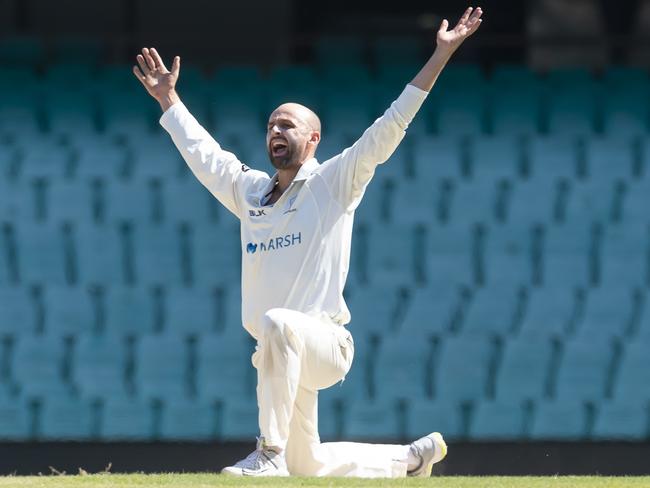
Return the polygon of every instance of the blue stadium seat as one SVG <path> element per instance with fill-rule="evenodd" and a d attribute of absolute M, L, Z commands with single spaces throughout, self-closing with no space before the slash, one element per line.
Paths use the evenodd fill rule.
<path fill-rule="evenodd" d="M 102 225 L 86 224 L 82 221 L 73 228 L 75 259 L 75 264 L 77 272 L 77 278 L 80 284 L 107 285 L 111 286 L 121 284 L 126 281 L 125 264 L 123 253 L 123 241 L 120 230 L 117 225 Z"/>
<path fill-rule="evenodd" d="M 531 139 L 529 147 L 529 163 L 531 176 L 536 179 L 543 180 L 556 180 L 560 178 L 571 180 L 577 176 L 578 172 L 578 147 L 574 139 L 569 137 L 557 136 L 540 136 Z"/>
<path fill-rule="evenodd" d="M 430 396 L 431 391 L 430 376 L 431 371 L 430 367 L 433 349 L 432 343 L 411 334 L 402 333 L 398 335 L 385 335 L 382 340 L 378 355 L 374 358 L 373 379 L 374 390 L 376 398 L 388 400 L 402 399 L 415 400 Z"/>
<path fill-rule="evenodd" d="M 588 342 L 598 339 L 610 339 L 616 337 L 620 338 L 628 333 L 632 328 L 641 308 L 641 296 L 629 288 L 612 284 L 608 286 L 590 289 L 587 294 L 580 322 L 578 326 L 577 335 Z"/>
<path fill-rule="evenodd" d="M 442 398 L 436 401 L 424 400 L 410 402 L 407 413 L 406 430 L 406 438 L 411 439 L 416 439 L 433 431 L 438 431 L 442 433 L 447 440 L 452 439 L 458 439 L 464 437 L 466 433 L 466 428 L 461 411 L 457 404 Z"/>
<path fill-rule="evenodd" d="M 18 227 L 14 228 L 16 237 L 20 279 L 23 284 L 35 284 L 62 285 L 67 283 L 68 279 L 65 260 L 65 251 L 63 230 L 61 226 L 44 224 L 43 225 L 23 223 Z"/>
<path fill-rule="evenodd" d="M 640 338 L 633 342 L 629 343 L 627 347 L 623 349 L 623 353 L 613 387 L 613 395 L 617 403 L 632 405 L 646 404 L 650 399 L 650 385 L 647 380 L 647 372 L 650 365 L 650 356 L 648 352 L 650 334 L 646 334 L 644 337 Z"/>
<path fill-rule="evenodd" d="M 517 314 L 524 299 L 524 295 L 518 286 L 501 285 L 501 286 L 481 288 L 476 290 L 464 313 L 461 330 L 464 335 L 491 336 L 505 336 L 512 332 L 516 326 Z"/>
<path fill-rule="evenodd" d="M 83 398 L 93 398 L 114 399 L 125 398 L 127 394 L 126 384 L 127 352 L 126 343 L 122 337 L 112 334 L 84 334 L 77 338 L 73 363 L 72 380 Z"/>
<path fill-rule="evenodd" d="M 613 92 L 603 100 L 603 118 L 605 134 L 609 136 L 626 138 L 630 136 L 642 136 L 648 133 L 648 97 L 647 88 L 644 90 L 638 90 L 634 88 L 627 88 L 618 90 Z"/>
<path fill-rule="evenodd" d="M 174 399 L 165 403 L 163 410 L 160 432 L 161 439 L 170 440 L 183 440 L 196 442 L 196 441 L 213 439 L 216 437 L 218 425 L 217 416 L 217 405 L 210 403 L 202 403 L 185 399 Z"/>
<path fill-rule="evenodd" d="M 424 110 L 434 110 L 430 107 L 435 107 L 433 114 L 433 125 L 436 133 L 445 136 L 470 136 L 479 135 L 485 132 L 486 105 L 485 98 L 481 90 L 481 86 L 476 86 L 470 91 L 460 88 L 450 90 L 442 88 L 436 91 L 437 99 L 436 103 L 425 105 Z"/>
<path fill-rule="evenodd" d="M 561 337 L 568 333 L 575 315 L 577 304 L 576 289 L 570 286 L 555 284 L 550 284 L 543 287 L 534 289 L 529 293 L 527 306 L 521 323 L 519 332 L 522 337 L 538 338 Z"/>
<path fill-rule="evenodd" d="M 616 179 L 631 180 L 633 175 L 634 163 L 634 151 L 631 139 L 621 139 L 617 137 L 601 137 L 587 139 L 585 149 L 585 155 L 587 174 L 590 179 L 605 179 L 612 180 Z"/>
<path fill-rule="evenodd" d="M 27 335 L 35 331 L 37 314 L 36 309 L 36 303 L 33 303 L 33 299 L 30 288 L 24 287 L 0 287 L 0 337 L 5 336 L 16 336 Z"/>
<path fill-rule="evenodd" d="M 450 401 L 468 401 L 483 398 L 488 392 L 493 356 L 493 346 L 492 341 L 482 337 L 465 336 L 467 337 L 450 337 L 444 341 L 434 367 L 434 395 L 436 399 L 444 399 Z"/>
<path fill-rule="evenodd" d="M 154 124 L 160 116 L 158 104 L 140 91 L 134 92 L 137 87 L 132 84 L 129 90 L 122 91 L 113 89 L 107 92 L 99 101 L 104 129 L 108 134 L 134 138 L 151 132 Z M 126 67 L 127 72 L 132 71 Z"/>
<path fill-rule="evenodd" d="M 572 402 L 603 399 L 607 392 L 607 387 L 612 369 L 614 349 L 612 343 L 606 339 L 589 338 L 587 339 L 576 339 L 565 342 L 561 361 L 555 384 L 555 395 L 559 400 Z"/>
<path fill-rule="evenodd" d="M 199 285 L 217 286 L 221 285 L 230 286 L 234 283 L 238 283 L 240 279 L 241 261 L 241 241 L 239 235 L 239 230 L 235 224 L 229 221 L 223 225 L 215 226 L 198 225 L 193 227 L 191 235 L 192 241 L 192 250 L 191 254 L 193 283 Z"/>
<path fill-rule="evenodd" d="M 576 441 L 584 439 L 587 434 L 587 422 L 585 408 L 582 403 L 574 402 L 540 402 L 535 409 L 531 426 L 530 435 L 531 440 L 538 441 Z"/>
<path fill-rule="evenodd" d="M 87 333 L 97 329 L 93 298 L 86 287 L 68 287 L 48 286 L 43 293 L 44 317 L 45 330 L 52 336 L 74 336 L 81 333 Z"/>
<path fill-rule="evenodd" d="M 594 133 L 596 122 L 596 94 L 583 87 L 574 90 L 560 91 L 555 91 L 549 94 L 548 109 L 548 129 L 551 134 L 558 135 L 590 135 Z"/>
<path fill-rule="evenodd" d="M 152 180 L 132 180 L 128 182 L 121 182 L 114 180 L 105 184 L 105 210 L 108 223 L 121 222 L 131 222 L 140 223 L 153 221 L 155 212 L 152 194 Z"/>
<path fill-rule="evenodd" d="M 73 181 L 66 180 L 52 179 L 47 189 L 47 203 L 45 207 L 47 214 L 47 219 L 60 222 L 65 221 L 74 222 L 78 224 L 92 222 L 95 218 L 95 203 L 94 186 L 92 182 L 84 179 Z"/>
<path fill-rule="evenodd" d="M 636 403 L 632 404 L 625 402 L 602 402 L 599 406 L 598 411 L 591 435 L 592 440 L 612 440 L 635 441 L 637 442 L 646 440 L 650 434 L 648 430 L 648 409 L 647 404 Z"/>
<path fill-rule="evenodd" d="M 260 145 L 264 140 L 263 136 L 268 115 L 261 112 L 261 105 L 262 97 L 257 88 L 242 87 L 234 88 L 225 92 L 213 95 L 209 101 L 215 126 L 216 141 L 232 136 L 245 137 L 252 141 L 259 141 Z M 245 155 L 236 155 L 247 163 Z"/>
<path fill-rule="evenodd" d="M 523 155 L 522 146 L 519 140 L 510 136 L 485 136 L 478 137 L 471 141 L 469 148 L 469 155 L 471 162 L 472 179 L 484 181 L 486 180 L 495 181 L 502 179 L 516 180 L 519 177 L 523 168 Z"/>
<path fill-rule="evenodd" d="M 404 298 L 400 287 L 393 285 L 375 285 L 356 289 L 348 301 L 348 306 L 354 320 L 354 327 L 357 331 L 369 334 L 381 335 L 397 328 L 397 320 L 400 306 L 403 302 Z"/>
<path fill-rule="evenodd" d="M 592 270 L 589 252 L 593 234 L 593 227 L 589 222 L 581 221 L 568 222 L 561 226 L 546 226 L 544 234 L 543 259 L 543 276 L 542 280 L 544 284 L 585 285 L 592 281 Z"/>
<path fill-rule="evenodd" d="M 396 402 L 389 400 L 375 400 L 370 403 L 366 401 L 353 403 L 347 407 L 344 414 L 343 431 L 345 437 L 357 440 L 400 439 L 405 437 L 401 425 L 399 411 Z"/>
<path fill-rule="evenodd" d="M 240 333 L 242 326 L 242 309 L 241 286 L 227 286 L 219 289 L 220 306 L 219 309 L 219 330 L 227 333 L 235 331 Z"/>
<path fill-rule="evenodd" d="M 17 93 L 7 98 L 11 98 L 13 103 L 8 105 L 4 103 L 0 103 L 0 135 L 9 137 L 14 140 L 19 141 L 26 139 L 34 140 L 35 137 L 42 137 L 41 129 L 37 115 L 37 110 L 32 99 L 33 95 L 26 93 L 21 94 Z"/>
<path fill-rule="evenodd" d="M 11 364 L 12 379 L 20 387 L 20 391 L 24 398 L 40 397 L 44 396 L 48 398 L 67 397 L 71 393 L 70 386 L 64 379 L 63 371 L 67 353 L 63 338 L 44 335 L 31 335 L 23 334 L 15 344 Z"/>
<path fill-rule="evenodd" d="M 463 163 L 460 139 L 451 137 L 434 137 L 421 137 L 415 140 L 412 147 L 415 176 L 418 181 L 423 181 L 433 185 L 444 179 L 456 181 L 460 179 L 463 171 Z"/>
<path fill-rule="evenodd" d="M 107 331 L 117 335 L 133 335 L 148 334 L 154 331 L 154 303 L 153 295 L 150 289 L 144 287 L 116 286 L 106 288 L 103 298 L 104 325 Z"/>
<path fill-rule="evenodd" d="M 139 398 L 129 399 L 118 397 L 114 398 L 108 398 L 103 405 L 102 418 L 99 437 L 104 441 L 146 441 L 152 439 L 155 434 L 155 425 L 153 412 L 153 408 L 150 402 Z"/>
<path fill-rule="evenodd" d="M 490 82 L 490 99 L 491 125 L 494 133 L 507 135 L 512 134 L 534 135 L 539 131 L 541 118 L 541 84 L 539 79 L 529 68 L 519 65 L 501 65 L 494 68 Z"/>
<path fill-rule="evenodd" d="M 4 39 L 0 45 L 0 60 L 3 65 L 10 65 L 24 67 L 35 66 L 44 59 L 45 55 L 44 45 L 37 38 L 24 36 L 17 36 Z"/>
<path fill-rule="evenodd" d="M 426 283 L 435 286 L 450 286 L 463 285 L 468 286 L 474 284 L 476 279 L 476 270 L 474 264 L 474 255 L 476 234 L 474 225 L 467 222 L 461 222 L 429 227 L 427 235 L 426 273 Z"/>
<path fill-rule="evenodd" d="M 44 107 L 46 118 L 46 124 L 50 132 L 54 134 L 78 137 L 85 135 L 93 135 L 97 131 L 95 98 L 92 94 L 76 90 L 72 91 L 69 86 L 65 87 L 54 87 L 50 85 L 47 89 L 52 90 L 45 93 Z M 70 77 L 74 77 L 74 73 L 70 73 Z"/>
<path fill-rule="evenodd" d="M 380 175 L 375 174 L 374 178 L 366 188 L 361 201 L 355 212 L 355 223 L 371 226 L 381 224 L 387 221 L 390 213 L 389 205 L 390 201 L 388 197 L 392 183 L 389 178 L 385 178 Z M 394 207 L 393 209 L 394 214 L 398 213 Z"/>
<path fill-rule="evenodd" d="M 253 350 L 253 343 L 246 332 L 241 330 L 227 334 L 203 334 L 197 342 L 196 363 L 196 384 L 199 397 L 206 402 L 216 399 L 227 400 L 245 399 L 254 404 L 256 379 L 256 371 L 252 366 L 250 361 Z M 229 374 L 218 374 L 226 370 Z"/>
<path fill-rule="evenodd" d="M 29 402 L 21 398 L 15 399 L 4 399 L 0 400 L 0 438 L 3 442 L 10 441 L 24 441 L 33 437 L 33 422 L 30 413 Z"/>
<path fill-rule="evenodd" d="M 440 214 L 440 201 L 442 197 L 442 191 L 440 186 L 433 186 L 425 181 L 416 180 L 414 181 L 404 181 L 399 183 L 396 187 L 391 199 L 391 220 L 406 224 L 426 224 L 438 222 Z"/>
<path fill-rule="evenodd" d="M 492 223 L 497 221 L 497 205 L 499 197 L 499 186 L 496 182 L 475 180 L 456 185 L 452 193 L 450 209 L 450 221 L 476 223 Z"/>
<path fill-rule="evenodd" d="M 323 110 L 321 117 L 324 131 L 354 140 L 358 139 L 380 114 L 372 113 L 372 100 L 367 90 L 363 88 L 358 89 L 340 84 L 346 88 L 339 92 L 332 92 L 328 91 L 323 94 Z"/>
<path fill-rule="evenodd" d="M 207 287 L 195 288 L 168 286 L 166 290 L 166 302 L 165 325 L 166 330 L 179 334 L 187 333 L 198 334 L 214 332 L 220 329 L 223 324 L 219 324 L 218 295 L 216 289 Z"/>
<path fill-rule="evenodd" d="M 418 338 L 429 337 L 434 334 L 443 335 L 450 330 L 458 310 L 462 303 L 461 288 L 453 286 L 427 286 L 429 287 L 414 290 L 408 303 L 408 307 L 399 326 L 400 331 Z"/>
<path fill-rule="evenodd" d="M 258 423 L 258 409 L 257 402 L 253 399 L 241 400 L 233 399 L 229 399 L 222 404 L 219 428 L 219 438 L 225 441 L 249 441 L 255 437 L 260 435 Z"/>
<path fill-rule="evenodd" d="M 639 224 L 643 224 L 647 225 L 648 221 L 648 215 L 646 210 L 650 202 L 650 181 L 646 178 L 637 184 L 629 185 L 623 202 L 622 221 L 630 225 Z M 648 164 L 646 170 L 650 175 L 650 164 Z"/>
<path fill-rule="evenodd" d="M 159 399 L 177 398 L 187 396 L 190 392 L 190 381 L 189 345 L 185 338 L 176 334 L 169 333 L 164 335 L 142 335 L 136 344 L 136 361 L 134 382 L 137 393 L 144 398 Z"/>
<path fill-rule="evenodd" d="M 549 223 L 556 220 L 556 214 L 557 204 L 563 194 L 563 188 L 565 184 L 562 179 L 556 180 L 535 177 L 524 182 L 511 186 L 511 193 L 505 216 L 506 222 L 519 226 L 528 226 L 532 224 L 540 224 Z"/>
<path fill-rule="evenodd" d="M 24 143 L 19 146 L 22 154 L 20 175 L 24 178 L 42 178 L 63 177 L 69 171 L 72 161 L 72 155 L 69 149 L 57 141 L 41 138 Z"/>
<path fill-rule="evenodd" d="M 637 287 L 644 287 L 648 282 L 649 277 L 645 266 L 641 264 L 646 259 L 649 237 L 648 227 L 643 225 L 635 225 L 630 223 L 630 225 L 607 226 L 604 230 L 601 246 L 602 250 L 600 262 L 600 282 L 605 285 L 623 286 L 628 288 Z"/>
<path fill-rule="evenodd" d="M 96 135 L 92 137 L 81 137 L 73 139 L 71 144 L 75 155 L 75 177 L 102 178 L 110 181 L 124 174 L 127 170 L 128 154 L 125 147 L 117 144 L 112 136 L 102 136 Z"/>
<path fill-rule="evenodd" d="M 368 243 L 367 268 L 369 283 L 378 285 L 409 284 L 417 281 L 416 269 L 422 261 L 422 257 L 416 253 L 416 227 L 396 223 L 391 225 L 373 226 L 367 234 Z"/>
<path fill-rule="evenodd" d="M 64 440 L 89 440 L 95 436 L 95 426 L 91 406 L 87 401 L 76 400 L 48 399 L 41 405 L 40 422 L 40 428 L 37 436 L 39 440 L 59 441 Z"/>
<path fill-rule="evenodd" d="M 185 169 L 185 164 L 183 160 L 168 134 L 162 132 L 158 132 L 135 142 L 137 143 L 129 148 L 130 156 L 129 172 L 133 177 L 143 179 L 156 177 L 161 178 L 174 178 L 179 176 Z"/>
<path fill-rule="evenodd" d="M 533 264 L 534 230 L 532 226 L 509 225 L 505 226 L 491 226 L 485 228 L 484 239 L 484 249 L 481 254 L 482 282 L 490 286 L 501 285 L 515 286 L 527 285 L 533 282 L 534 274 Z"/>
<path fill-rule="evenodd" d="M 182 250 L 180 228 L 176 225 L 158 225 L 142 224 L 134 227 L 133 236 L 135 243 L 134 266 L 135 282 L 148 285 L 177 285 L 185 282 L 186 270 L 182 262 Z"/>
<path fill-rule="evenodd" d="M 317 148 L 316 155 L 317 159 L 322 163 L 335 156 L 343 152 L 343 150 L 350 146 L 352 142 L 340 135 L 325 133 Z"/>
<path fill-rule="evenodd" d="M 496 389 L 495 396 L 499 401 L 521 404 L 522 400 L 534 400 L 543 398 L 546 394 L 553 360 L 553 349 L 552 342 L 543 336 L 533 337 L 528 336 L 507 340 L 495 381 Z"/>
<path fill-rule="evenodd" d="M 500 401 L 484 401 L 478 403 L 474 411 L 472 421 L 470 425 L 469 436 L 472 440 L 489 441 L 515 441 L 522 440 L 525 435 L 525 413 L 522 403 L 515 401 L 506 402 Z"/>
<path fill-rule="evenodd" d="M 164 208 L 165 219 L 174 222 L 188 222 L 194 225 L 206 225 L 211 223 L 218 219 L 224 218 L 226 211 L 219 203 L 213 195 L 194 178 L 185 178 L 181 180 L 176 179 L 172 180 L 163 180 Z"/>
<path fill-rule="evenodd" d="M 569 196 L 566 211 L 566 219 L 576 221 L 590 221 L 611 222 L 615 221 L 615 209 L 623 190 L 621 181 L 603 178 L 593 180 L 587 183 L 573 183 L 570 187 Z"/>

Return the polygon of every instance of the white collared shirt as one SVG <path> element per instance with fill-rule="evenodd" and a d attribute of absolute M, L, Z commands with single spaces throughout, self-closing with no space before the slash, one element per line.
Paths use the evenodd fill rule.
<path fill-rule="evenodd" d="M 389 158 L 403 138 L 407 127 L 419 109 L 428 93 L 408 84 L 396 101 L 368 128 L 354 145 L 320 165 L 315 158 L 305 161 L 291 184 L 272 206 L 265 206 L 265 197 L 273 188 L 277 175 L 270 177 L 267 173 L 248 168 L 233 154 L 224 150 L 196 120 L 181 102 L 176 103 L 161 116 L 160 123 L 168 131 L 187 164 L 202 184 L 226 207 L 240 219 L 242 254 L 242 322 L 247 331 L 258 339 L 263 314 L 271 308 L 286 308 L 317 316 L 325 316 L 338 324 L 347 324 L 351 317 L 343 297 L 343 291 L 348 273 L 354 213 L 377 166 Z"/>

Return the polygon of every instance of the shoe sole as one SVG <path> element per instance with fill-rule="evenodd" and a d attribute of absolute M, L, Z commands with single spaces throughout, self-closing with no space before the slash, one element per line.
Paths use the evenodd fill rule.
<path fill-rule="evenodd" d="M 447 445 L 440 433 L 434 432 L 431 436 L 433 439 L 436 446 L 436 449 L 440 449 L 442 455 L 436 460 L 432 460 L 425 468 L 424 472 L 426 477 L 430 477 L 431 475 L 433 465 L 444 460 L 447 455 L 448 449 Z"/>
<path fill-rule="evenodd" d="M 253 474 L 250 472 L 244 472 L 244 470 L 240 468 L 226 467 L 221 470 L 221 474 L 228 476 L 241 477 L 289 477 L 290 475 L 288 471 L 284 471 L 276 470 L 271 474 L 267 471 L 262 474 Z"/>

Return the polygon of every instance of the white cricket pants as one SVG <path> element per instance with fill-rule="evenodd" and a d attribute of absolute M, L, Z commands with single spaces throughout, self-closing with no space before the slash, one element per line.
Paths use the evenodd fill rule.
<path fill-rule="evenodd" d="M 318 391 L 331 386 L 343 379 L 349 370 L 353 360 L 354 348 L 351 335 L 345 327 L 292 310 L 278 308 L 270 310 L 265 314 L 256 349 L 252 361 L 257 370 L 258 380 L 257 391 L 260 431 L 268 445 L 284 448 L 289 471 L 292 475 L 313 476 L 395 477 L 406 476 L 408 446 L 353 443 L 349 442 L 321 443 L 318 432 Z"/>

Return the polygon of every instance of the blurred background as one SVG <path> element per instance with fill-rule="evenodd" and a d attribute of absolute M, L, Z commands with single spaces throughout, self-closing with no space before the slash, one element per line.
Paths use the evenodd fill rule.
<path fill-rule="evenodd" d="M 133 76 L 131 67 L 141 46 L 155 46 L 168 63 L 177 54 L 183 59 L 178 89 L 186 105 L 226 148 L 248 165 L 270 172 L 263 133 L 269 112 L 283 101 L 297 101 L 316 109 L 323 121 L 323 139 L 317 155 L 322 162 L 351 144 L 400 92 L 435 48 L 435 30 L 444 16 L 454 23 L 467 5 L 458 1 L 401 1 L 393 6 L 352 0 L 317 3 L 287 0 L 238 2 L 142 0 L 98 1 L 0 0 L 0 474 L 48 472 L 48 467 L 97 470 L 113 461 L 113 470 L 214 470 L 250 451 L 258 431 L 251 341 L 240 325 L 240 246 L 237 222 L 193 177 L 158 123 L 160 110 Z M 486 21 L 448 65 L 396 153 L 380 167 L 356 215 L 349 283 L 346 290 L 356 344 L 355 364 L 345 382 L 320 394 L 321 438 L 402 442 L 439 429 L 450 440 L 452 454 L 436 471 L 448 474 L 648 473 L 650 422 L 650 142 L 649 133 L 650 1 L 533 0 L 481 2 Z"/>

